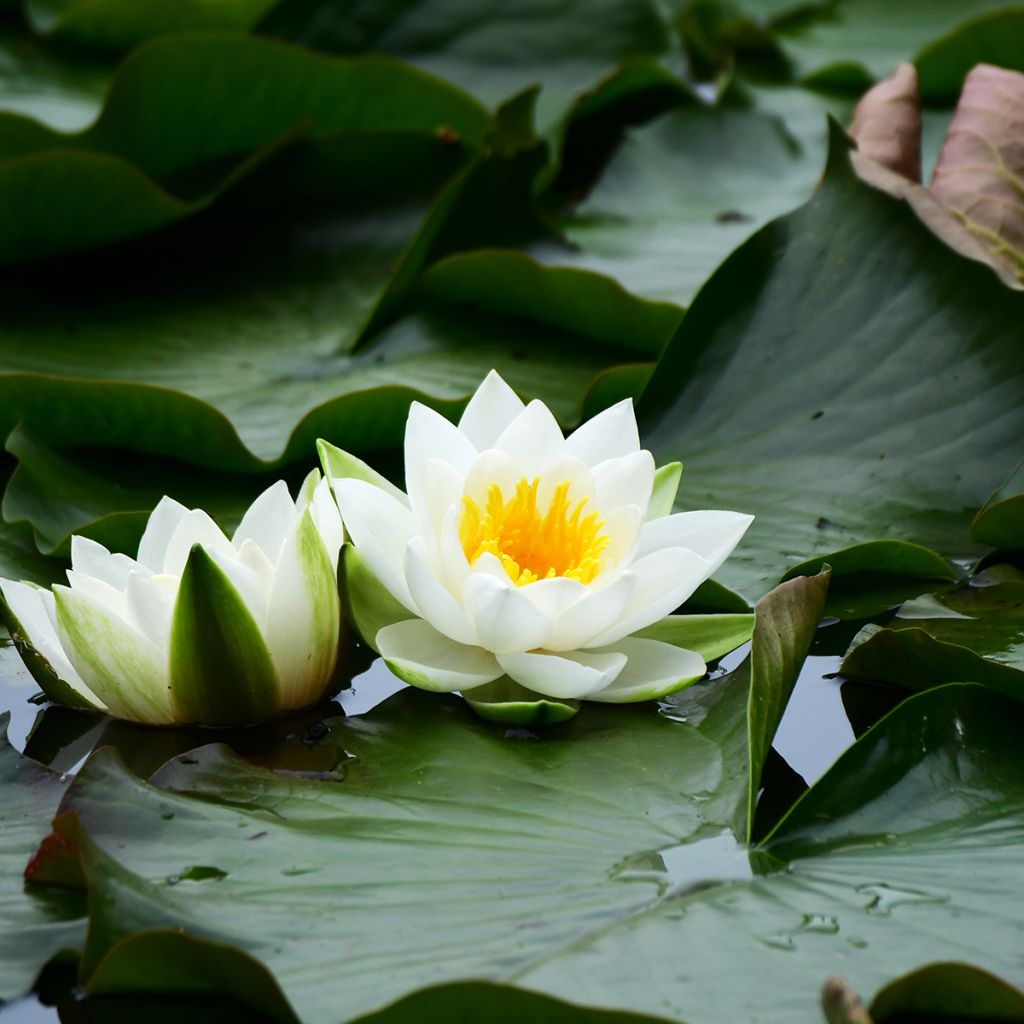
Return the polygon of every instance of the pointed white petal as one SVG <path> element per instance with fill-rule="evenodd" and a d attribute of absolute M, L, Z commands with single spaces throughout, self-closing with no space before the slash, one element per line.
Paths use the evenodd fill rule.
<path fill-rule="evenodd" d="M 458 643 L 471 645 L 475 643 L 476 633 L 461 605 L 446 587 L 437 579 L 423 538 L 417 537 L 411 540 L 406 549 L 404 567 L 406 581 L 413 600 L 420 615 L 437 630 Z"/>
<path fill-rule="evenodd" d="M 575 651 L 570 653 L 527 652 L 497 655 L 499 664 L 512 679 L 531 690 L 554 698 L 569 699 L 586 697 L 610 685 L 626 664 L 626 656 L 616 653 Z"/>
<path fill-rule="evenodd" d="M 566 453 L 563 435 L 554 417 L 546 405 L 536 400 L 529 403 L 521 414 L 517 416 L 501 434 L 494 446 L 510 457 L 519 469 L 517 477 L 525 476 L 529 479 L 540 474 L 551 463 Z"/>
<path fill-rule="evenodd" d="M 414 605 L 404 578 L 404 554 L 409 541 L 416 535 L 415 522 L 412 512 L 380 488 L 361 480 L 348 479 L 335 481 L 335 494 L 347 532 L 367 567 L 399 602 L 416 614 Z"/>
<path fill-rule="evenodd" d="M 67 576 L 70 587 L 77 592 L 85 593 L 108 608 L 115 615 L 121 618 L 126 618 L 126 604 L 123 592 L 98 579 L 73 570 L 67 570 Z"/>
<path fill-rule="evenodd" d="M 669 548 L 646 556 L 632 563 L 630 570 L 636 578 L 634 594 L 621 618 L 611 627 L 590 641 L 593 647 L 603 647 L 658 621 L 681 605 L 711 573 L 712 567 L 710 563 L 687 548 Z"/>
<path fill-rule="evenodd" d="M 87 686 L 116 717 L 151 724 L 171 724 L 178 718 L 168 685 L 167 654 L 89 595 L 56 585 L 53 589 L 56 614 L 57 632 L 64 650 Z"/>
<path fill-rule="evenodd" d="M 641 534 L 637 554 L 638 558 L 667 547 L 688 547 L 712 564 L 711 574 L 716 571 L 736 546 L 753 520 L 750 515 L 727 511 L 704 510 L 678 513 L 645 523 Z"/>
<path fill-rule="evenodd" d="M 462 604 L 474 624 L 477 644 L 496 654 L 530 650 L 543 647 L 552 629 L 552 620 L 535 607 L 514 585 L 505 583 L 486 573 L 473 571 L 467 579 L 464 587 Z"/>
<path fill-rule="evenodd" d="M 163 581 L 175 578 L 165 577 L 156 577 L 137 571 L 130 574 L 125 588 L 126 619 L 134 629 L 153 643 L 159 650 L 166 651 L 169 647 L 170 630 L 176 590 L 163 585 Z"/>
<path fill-rule="evenodd" d="M 426 464 L 423 486 L 413 507 L 419 531 L 436 549 L 438 545 L 445 518 L 451 509 L 460 509 L 465 477 L 444 459 L 429 459 Z"/>
<path fill-rule="evenodd" d="M 406 426 L 404 447 L 406 487 L 411 507 L 415 510 L 422 504 L 428 462 L 433 459 L 441 459 L 448 462 L 464 478 L 477 452 L 467 437 L 454 425 L 437 412 L 418 402 L 412 402 Z"/>
<path fill-rule="evenodd" d="M 296 503 L 291 498 L 287 484 L 280 479 L 260 494 L 247 509 L 232 538 L 232 544 L 237 550 L 245 540 L 252 540 L 262 549 L 272 563 L 276 562 L 286 535 L 297 517 Z"/>
<path fill-rule="evenodd" d="M 334 565 L 330 563 L 327 551 L 307 508 L 294 525 L 284 542 L 270 599 L 266 625 L 262 630 L 279 682 L 283 708 L 294 709 L 309 706 L 322 697 L 334 671 L 338 654 L 341 611 Z"/>
<path fill-rule="evenodd" d="M 241 545 L 237 554 L 237 560 L 258 575 L 267 594 L 272 589 L 276 574 L 276 569 L 260 546 L 251 540 L 247 539 Z"/>
<path fill-rule="evenodd" d="M 100 706 L 104 706 L 83 680 L 68 658 L 56 631 L 52 592 L 9 580 L 0 579 L 0 589 L 11 612 L 19 624 L 29 645 L 46 660 L 54 674 L 63 682 L 91 702 Z"/>
<path fill-rule="evenodd" d="M 514 493 L 516 484 L 525 475 L 522 469 L 507 453 L 493 449 L 487 449 L 476 456 L 467 471 L 463 487 L 464 494 L 475 502 L 482 508 L 487 499 L 488 492 L 491 486 L 496 484 L 506 500 Z"/>
<path fill-rule="evenodd" d="M 565 442 L 566 452 L 580 458 L 590 466 L 594 466 L 606 460 L 621 457 L 638 451 L 640 447 L 639 435 L 632 400 L 625 399 L 582 424 Z"/>
<path fill-rule="evenodd" d="M 459 429 L 481 452 L 494 447 L 498 438 L 505 429 L 524 409 L 524 404 L 495 370 L 491 370 L 473 395 L 459 422 Z"/>
<path fill-rule="evenodd" d="M 341 545 L 344 541 L 344 531 L 340 514 L 328 481 L 322 478 L 314 490 L 309 504 L 309 508 L 314 524 L 323 540 L 329 559 L 336 572 Z"/>
<path fill-rule="evenodd" d="M 541 579 L 520 588 L 520 593 L 542 613 L 554 622 L 570 608 L 592 593 L 587 585 L 566 577 L 554 577 L 549 579 Z"/>
<path fill-rule="evenodd" d="M 588 466 L 577 457 L 561 455 L 548 464 L 539 475 L 537 494 L 537 505 L 542 514 L 549 506 L 556 489 L 563 483 L 569 483 L 569 499 L 573 504 L 584 499 L 587 503 L 583 514 L 600 511 L 595 502 L 596 490 L 594 478 Z"/>
<path fill-rule="evenodd" d="M 268 619 L 271 593 L 276 583 L 276 574 L 268 580 L 267 576 L 258 569 L 252 567 L 244 562 L 234 554 L 226 555 L 220 552 L 211 551 L 210 556 L 232 584 L 261 632 L 265 630 Z M 249 545 L 255 542 L 247 541 Z"/>
<path fill-rule="evenodd" d="M 298 496 L 295 503 L 298 512 L 304 511 L 308 507 L 312 500 L 316 489 L 322 478 L 321 474 L 319 469 L 314 468 L 308 472 L 299 489 Z"/>
<path fill-rule="evenodd" d="M 123 554 L 109 552 L 106 547 L 90 539 L 74 534 L 71 539 L 71 554 L 72 568 L 82 573 L 96 578 L 123 592 L 127 583 L 129 573 L 140 568 L 139 562 Z"/>
<path fill-rule="evenodd" d="M 636 556 L 637 547 L 643 525 L 643 517 L 640 507 L 636 505 L 622 505 L 603 514 L 604 525 L 602 531 L 610 540 L 601 555 L 602 568 L 598 576 L 591 584 L 594 589 L 600 589 L 617 576 L 623 569 L 628 568 Z"/>
<path fill-rule="evenodd" d="M 457 507 L 449 510 L 442 525 L 438 557 L 440 565 L 439 579 L 453 595 L 461 595 L 466 580 L 471 570 L 460 540 L 458 529 L 460 509 Z"/>
<path fill-rule="evenodd" d="M 588 696 L 593 701 L 620 703 L 654 700 L 666 696 L 703 677 L 706 672 L 705 663 L 698 653 L 658 641 L 628 637 L 616 642 L 613 650 L 626 656 L 626 666 L 609 686 Z"/>
<path fill-rule="evenodd" d="M 641 450 L 622 457 L 603 461 L 594 467 L 592 473 L 595 484 L 597 505 L 602 510 L 608 510 L 625 505 L 634 505 L 640 508 L 642 516 L 646 517 L 655 475 L 655 465 L 653 457 L 647 450 Z"/>
<path fill-rule="evenodd" d="M 138 554 L 138 562 L 156 573 L 164 571 L 166 550 L 172 535 L 180 522 L 188 512 L 187 508 L 170 497 L 164 496 L 154 509 L 149 518 L 139 545 Z"/>
<path fill-rule="evenodd" d="M 377 634 L 376 645 L 391 671 L 406 682 L 418 688 L 440 692 L 464 691 L 491 681 L 502 675 L 502 670 L 492 654 L 480 648 L 459 644 L 438 632 L 421 619 L 411 619 L 384 627 Z"/>
<path fill-rule="evenodd" d="M 625 613 L 631 602 L 636 586 L 636 577 L 629 570 L 619 575 L 606 586 L 598 590 L 587 589 L 587 595 L 563 612 L 556 620 L 551 635 L 546 644 L 547 649 L 554 651 L 570 651 L 591 646 L 592 640 L 611 628 Z"/>
<path fill-rule="evenodd" d="M 179 521 L 167 543 L 162 570 L 163 573 L 180 576 L 193 546 L 200 544 L 209 551 L 233 555 L 234 551 L 233 545 L 205 511 L 196 509 L 186 513 Z"/>

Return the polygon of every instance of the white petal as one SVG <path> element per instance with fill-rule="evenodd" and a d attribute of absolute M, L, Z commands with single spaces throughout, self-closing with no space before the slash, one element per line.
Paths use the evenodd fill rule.
<path fill-rule="evenodd" d="M 322 478 L 314 490 L 309 505 L 309 509 L 315 526 L 323 540 L 329 558 L 336 574 L 340 549 L 344 539 L 344 531 L 340 514 L 328 481 Z"/>
<path fill-rule="evenodd" d="M 654 481 L 655 465 L 653 456 L 646 449 L 618 458 L 606 460 L 593 467 L 592 473 L 595 484 L 597 506 L 602 510 L 608 510 L 625 505 L 634 505 L 640 507 L 642 515 L 646 517 Z"/>
<path fill-rule="evenodd" d="M 632 400 L 625 399 L 582 424 L 565 442 L 566 452 L 582 459 L 590 466 L 595 466 L 606 460 L 621 457 L 638 451 L 640 447 L 639 435 Z"/>
<path fill-rule="evenodd" d="M 168 496 L 164 496 L 154 509 L 149 518 L 139 545 L 138 554 L 138 562 L 157 573 L 164 571 L 165 555 L 171 537 L 180 522 L 189 511 L 186 507 Z"/>
<path fill-rule="evenodd" d="M 566 699 L 586 697 L 610 685 L 626 664 L 626 656 L 616 653 L 576 651 L 562 655 L 544 652 L 528 652 L 498 655 L 498 663 L 512 679 L 529 689 L 551 697 Z"/>
<path fill-rule="evenodd" d="M 553 577 L 548 579 L 543 579 L 527 584 L 520 588 L 520 593 L 553 622 L 558 620 L 569 608 L 575 605 L 592 593 L 589 587 L 579 581 L 564 577 Z"/>
<path fill-rule="evenodd" d="M 463 488 L 464 494 L 482 507 L 486 501 L 490 487 L 496 483 L 505 501 L 514 493 L 516 485 L 524 475 L 522 468 L 506 453 L 495 449 L 489 449 L 480 453 L 472 462 L 466 474 Z"/>
<path fill-rule="evenodd" d="M 637 554 L 638 558 L 661 549 L 671 547 L 688 547 L 712 564 L 711 574 L 717 570 L 735 547 L 753 520 L 752 516 L 735 512 L 703 510 L 677 513 L 648 522 L 642 529 Z"/>
<path fill-rule="evenodd" d="M 429 563 L 430 559 L 423 538 L 417 537 L 411 540 L 406 549 L 404 566 L 406 582 L 418 613 L 437 630 L 458 643 L 471 645 L 475 643 L 476 633 L 461 605 L 445 586 L 439 581 Z"/>
<path fill-rule="evenodd" d="M 663 642 L 629 637 L 618 641 L 614 646 L 615 651 L 624 654 L 627 660 L 625 668 L 607 688 L 589 695 L 588 699 L 594 701 L 621 703 L 659 699 L 703 677 L 706 672 L 705 663 L 698 653 Z"/>
<path fill-rule="evenodd" d="M 602 568 L 591 584 L 594 589 L 600 589 L 616 577 L 622 570 L 630 565 L 635 557 L 643 523 L 643 513 L 638 505 L 622 505 L 609 511 L 603 515 L 604 524 L 602 531 L 610 540 L 601 555 Z"/>
<path fill-rule="evenodd" d="M 73 570 L 67 570 L 67 576 L 70 587 L 77 592 L 86 594 L 105 606 L 115 615 L 121 618 L 126 618 L 126 601 L 122 591 L 101 580 Z"/>
<path fill-rule="evenodd" d="M 322 478 L 319 469 L 314 468 L 308 472 L 299 489 L 298 496 L 295 503 L 297 511 L 302 512 L 308 507 L 312 500 L 316 489 Z"/>
<path fill-rule="evenodd" d="M 406 682 L 418 688 L 441 692 L 465 691 L 500 677 L 503 673 L 493 655 L 481 648 L 459 644 L 438 632 L 420 618 L 387 625 L 377 633 L 375 643 L 386 663 L 393 673 Z"/>
<path fill-rule="evenodd" d="M 622 617 L 611 627 L 590 641 L 593 647 L 606 646 L 659 620 L 673 611 L 688 598 L 713 570 L 711 564 L 687 548 L 670 548 L 649 555 L 634 562 L 630 568 L 636 579 L 634 594 Z"/>
<path fill-rule="evenodd" d="M 562 455 L 550 462 L 539 475 L 537 494 L 537 506 L 542 515 L 547 510 L 556 489 L 563 483 L 569 483 L 568 497 L 572 504 L 584 499 L 588 503 L 583 514 L 588 514 L 599 510 L 595 503 L 596 489 L 592 473 L 587 465 L 581 460 L 573 456 Z"/>
<path fill-rule="evenodd" d="M 429 459 L 426 464 L 421 490 L 413 507 L 420 533 L 437 547 L 445 519 L 450 510 L 460 508 L 465 476 L 443 459 Z"/>
<path fill-rule="evenodd" d="M 124 554 L 109 552 L 106 547 L 90 539 L 74 534 L 71 539 L 71 554 L 72 568 L 84 574 L 97 578 L 123 592 L 127 583 L 129 573 L 140 568 L 139 563 Z"/>
<path fill-rule="evenodd" d="M 155 577 L 143 572 L 137 571 L 130 574 L 125 588 L 126 619 L 135 630 L 147 638 L 160 650 L 168 651 L 171 624 L 177 587 L 172 590 L 162 583 L 167 580 L 178 581 L 172 577 Z"/>
<path fill-rule="evenodd" d="M 532 604 L 513 584 L 505 583 L 484 572 L 472 572 L 464 585 L 462 604 L 474 624 L 477 644 L 496 654 L 530 650 L 543 647 L 552 630 L 552 621 Z"/>
<path fill-rule="evenodd" d="M 210 551 L 211 557 L 232 584 L 262 633 L 268 621 L 271 591 L 276 584 L 276 578 L 272 577 L 268 580 L 267 576 L 258 569 L 252 567 L 234 554 L 226 555 L 220 552 Z M 254 543 L 248 540 L 247 544 Z"/>
<path fill-rule="evenodd" d="M 57 585 L 53 590 L 56 610 L 57 632 L 63 648 L 88 687 L 116 717 L 152 724 L 171 724 L 178 718 L 168 685 L 167 655 L 148 639 L 87 594 Z"/>
<path fill-rule="evenodd" d="M 74 690 L 96 705 L 103 706 L 103 702 L 98 699 L 71 664 L 56 632 L 52 593 L 15 581 L 0 579 L 0 586 L 4 599 L 21 628 L 27 641 L 36 652 L 44 658 L 55 675 Z"/>
<path fill-rule="evenodd" d="M 272 563 L 276 562 L 286 535 L 297 518 L 296 504 L 291 498 L 287 484 L 280 479 L 259 495 L 247 509 L 232 538 L 232 544 L 237 550 L 247 538 L 256 543 L 264 552 Z"/>
<path fill-rule="evenodd" d="M 235 554 L 233 545 L 205 511 L 198 509 L 187 512 L 179 521 L 170 537 L 166 547 L 162 572 L 177 576 L 181 575 L 193 546 L 200 544 L 211 553 L 220 552 L 229 555 Z"/>
<path fill-rule="evenodd" d="M 404 447 L 406 487 L 411 507 L 415 510 L 424 502 L 423 493 L 428 462 L 432 459 L 441 459 L 450 463 L 463 478 L 478 453 L 467 437 L 454 425 L 438 413 L 418 402 L 412 402 L 406 426 Z"/>
<path fill-rule="evenodd" d="M 246 566 L 259 576 L 267 593 L 272 589 L 276 574 L 275 566 L 270 561 L 263 549 L 252 540 L 246 539 L 241 545 L 237 554 L 237 561 Z"/>
<path fill-rule="evenodd" d="M 471 570 L 460 540 L 458 527 L 460 510 L 452 507 L 446 515 L 441 531 L 440 544 L 438 556 L 441 570 L 439 579 L 453 595 L 461 595 L 466 580 Z M 501 574 L 507 579 L 503 569 Z"/>
<path fill-rule="evenodd" d="M 534 400 L 524 410 L 501 434 L 494 447 L 509 456 L 519 469 L 519 475 L 530 479 L 541 474 L 548 465 L 565 454 L 565 443 L 561 430 L 549 409 L 542 402 Z"/>
<path fill-rule="evenodd" d="M 294 525 L 284 542 L 270 599 L 266 624 L 262 631 L 279 681 L 283 709 L 296 709 L 311 705 L 322 697 L 336 665 L 338 653 L 341 610 L 335 568 L 329 561 L 328 553 L 307 508 Z"/>
<path fill-rule="evenodd" d="M 587 589 L 587 596 L 566 610 L 556 619 L 552 633 L 546 644 L 547 649 L 555 651 L 575 650 L 591 646 L 592 640 L 611 628 L 625 613 L 635 592 L 636 580 L 634 573 L 627 571 L 619 575 L 606 586 L 598 590 Z"/>
<path fill-rule="evenodd" d="M 335 481 L 334 490 L 346 529 L 367 567 L 399 602 L 416 614 L 414 605 L 404 578 L 404 554 L 409 541 L 416 535 L 415 522 L 412 512 L 383 490 L 362 480 L 347 479 Z"/>
<path fill-rule="evenodd" d="M 467 406 L 459 422 L 458 428 L 475 446 L 479 451 L 495 447 L 498 438 L 505 429 L 524 409 L 524 404 L 495 370 L 491 370 L 476 391 Z"/>

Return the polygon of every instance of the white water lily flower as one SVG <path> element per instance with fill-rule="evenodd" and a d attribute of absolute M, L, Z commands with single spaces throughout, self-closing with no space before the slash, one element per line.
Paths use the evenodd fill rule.
<path fill-rule="evenodd" d="M 185 723 L 225 725 L 262 721 L 281 711 L 305 707 L 322 698 L 332 681 L 339 651 L 340 611 L 336 574 L 338 554 L 344 538 L 340 517 L 327 485 L 316 470 L 304 482 L 298 501 L 293 501 L 283 480 L 273 484 L 251 504 L 230 541 L 203 510 L 190 510 L 168 497 L 163 498 L 150 516 L 135 559 L 111 552 L 91 539 L 73 536 L 68 585 L 47 589 L 0 578 L 6 622 L 30 670 L 51 699 L 107 712 L 119 718 L 154 725 Z"/>
<path fill-rule="evenodd" d="M 405 434 L 406 495 L 353 457 L 321 441 L 321 455 L 359 564 L 391 593 L 392 620 L 367 637 L 397 676 L 416 686 L 434 691 L 462 691 L 474 705 L 527 703 L 539 699 L 631 702 L 661 697 L 703 676 L 706 667 L 699 653 L 636 635 L 672 612 L 715 572 L 746 531 L 753 517 L 723 510 L 670 513 L 681 469 L 677 463 L 656 472 L 653 456 L 641 447 L 631 401 L 608 408 L 565 438 L 548 408 L 538 400 L 525 405 L 493 370 L 475 393 L 457 427 L 427 407 L 413 402 Z"/>

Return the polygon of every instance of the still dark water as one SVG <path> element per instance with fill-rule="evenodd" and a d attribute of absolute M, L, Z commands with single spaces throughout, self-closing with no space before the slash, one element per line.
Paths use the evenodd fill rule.
<path fill-rule="evenodd" d="M 843 686 L 853 686 L 836 675 L 842 655 L 859 624 L 823 625 L 805 663 L 773 744 L 776 753 L 808 785 L 818 780 L 856 736 L 843 703 Z M 95 747 L 116 741 L 116 725 L 101 716 L 88 716 L 39 703 L 40 693 L 9 642 L 0 639 L 0 713 L 10 713 L 8 737 L 13 746 L 63 773 L 74 774 Z M 0 1006 L 2 1024 L 119 1024 L 146 1018 L 152 1024 L 188 1017 L 190 1024 L 216 1024 L 244 1019 L 256 1024 L 251 1012 L 229 1003 L 165 1000 L 146 1005 L 134 1000 L 117 999 L 77 1001 L 68 997 L 69 978 L 54 985 L 62 1001 L 59 1009 L 34 996 Z M 404 687 L 379 660 L 370 661 L 362 652 L 366 667 L 319 717 L 363 715 Z M 746 655 L 748 644 L 720 661 L 712 675 L 721 675 L 737 667 Z"/>

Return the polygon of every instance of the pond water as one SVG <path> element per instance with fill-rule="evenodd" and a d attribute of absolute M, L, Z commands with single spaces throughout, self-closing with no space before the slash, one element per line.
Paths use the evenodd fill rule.
<path fill-rule="evenodd" d="M 139 729 L 96 716 L 47 705 L 8 640 L 0 639 L 0 713 L 9 712 L 8 738 L 14 746 L 62 773 L 74 774 L 96 746 L 115 744 L 135 771 L 147 775 L 177 753 L 207 741 L 208 735 L 192 730 L 145 730 L 150 739 L 145 756 L 140 756 Z M 772 745 L 791 773 L 808 785 L 817 780 L 856 737 L 844 703 L 844 688 L 855 686 L 836 675 L 842 654 L 860 624 L 827 622 L 819 630 Z M 355 652 L 358 671 L 351 684 L 328 705 L 265 729 L 242 730 L 227 738 L 241 753 L 258 756 L 261 749 L 278 748 L 286 733 L 308 735 L 325 717 L 363 715 L 406 686 L 366 651 Z M 106 1022 L 134 1021 L 151 1010 L 145 1003 L 127 998 L 77 1001 L 70 997 L 72 978 L 63 978 L 52 987 L 62 1001 L 59 1009 L 36 996 L 0 1006 L 2 1024 L 75 1024 L 79 1021 Z M 725 849 L 736 850 L 732 837 L 712 837 L 691 846 L 660 851 L 667 886 L 699 884 L 701 877 L 721 877 L 720 853 Z M 239 1007 L 224 1001 L 159 1000 L 162 1012 L 189 1016 L 194 1024 L 238 1020 Z M 737 668 L 748 652 L 749 644 L 722 659 L 711 675 L 719 677 Z M 749 865 L 746 857 L 729 868 L 738 877 L 748 877 Z M 245 1011 L 246 1020 L 253 1020 L 250 1010 Z"/>

